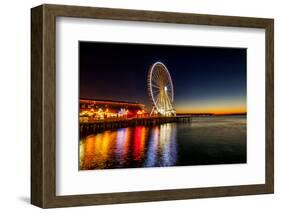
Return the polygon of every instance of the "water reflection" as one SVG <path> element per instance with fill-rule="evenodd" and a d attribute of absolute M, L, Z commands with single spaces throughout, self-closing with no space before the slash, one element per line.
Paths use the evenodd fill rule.
<path fill-rule="evenodd" d="M 176 164 L 177 158 L 176 134 L 176 131 L 175 124 L 167 124 L 165 125 L 161 125 L 159 128 L 158 126 L 153 128 L 151 134 L 149 141 L 147 157 L 145 163 L 145 167 L 166 166 L 172 166 Z"/>
<path fill-rule="evenodd" d="M 116 160 L 119 161 L 120 166 L 124 165 L 124 164 L 126 160 L 125 156 L 128 154 L 129 148 L 129 142 L 131 134 L 131 130 L 128 128 L 122 128 L 117 131 L 116 146 Z"/>
<path fill-rule="evenodd" d="M 128 168 L 155 167 L 198 165 L 241 163 L 247 163 L 247 147 L 246 141 L 247 135 L 246 120 L 246 116 L 228 117 L 220 117 L 194 118 L 191 124 L 186 123 L 182 124 L 170 123 L 164 124 L 157 126 L 139 126 L 127 128 L 123 128 L 90 135 L 83 137 L 80 141 L 80 170 L 99 169 Z"/>
<path fill-rule="evenodd" d="M 122 128 L 112 131 L 107 131 L 97 134 L 87 136 L 80 141 L 80 169 L 89 169 L 122 168 L 150 167 L 163 166 L 172 166 L 176 164 L 177 160 L 176 129 L 172 123 L 151 127 L 140 126 L 127 128 Z"/>

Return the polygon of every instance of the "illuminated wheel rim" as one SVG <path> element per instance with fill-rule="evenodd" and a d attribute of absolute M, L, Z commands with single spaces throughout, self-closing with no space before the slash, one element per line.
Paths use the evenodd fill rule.
<path fill-rule="evenodd" d="M 169 72 L 167 68 L 164 64 L 160 62 L 155 62 L 151 67 L 148 74 L 148 89 L 149 95 L 152 101 L 153 107 L 159 114 L 164 115 L 170 115 L 174 113 L 173 107 L 172 105 L 174 98 L 174 93 L 172 80 Z"/>

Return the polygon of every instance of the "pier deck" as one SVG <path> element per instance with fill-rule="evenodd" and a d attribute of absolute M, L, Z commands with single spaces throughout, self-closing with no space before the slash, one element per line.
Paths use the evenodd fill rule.
<path fill-rule="evenodd" d="M 131 127 L 136 126 L 150 126 L 159 125 L 165 123 L 190 123 L 191 121 L 191 116 L 175 116 L 171 117 L 143 117 L 139 118 L 123 119 L 99 120 L 87 122 L 80 122 L 80 133 L 84 134 L 85 133 L 92 133 L 119 128 Z"/>

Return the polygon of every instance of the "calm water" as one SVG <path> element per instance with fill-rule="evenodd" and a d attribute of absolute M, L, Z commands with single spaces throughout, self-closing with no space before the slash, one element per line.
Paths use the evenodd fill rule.
<path fill-rule="evenodd" d="M 173 123 L 169 123 L 151 127 L 145 126 L 141 126 L 125 128 L 120 128 L 116 130 L 105 131 L 101 133 L 89 135 L 80 140 L 80 169 L 84 170 L 93 169 L 133 168 L 146 167 L 182 166 L 191 165 L 223 164 L 238 163 L 246 163 L 246 116 L 219 116 L 217 117 L 208 117 L 194 118 L 190 124 L 186 123 L 182 124 Z"/>

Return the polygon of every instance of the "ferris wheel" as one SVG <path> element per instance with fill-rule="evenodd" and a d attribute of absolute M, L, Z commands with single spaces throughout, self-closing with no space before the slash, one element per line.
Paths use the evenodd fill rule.
<path fill-rule="evenodd" d="M 172 104 L 174 99 L 174 95 L 173 86 L 172 80 L 168 70 L 164 64 L 160 62 L 155 62 L 151 67 L 148 74 L 148 92 L 150 97 L 152 101 L 153 107 L 151 112 L 151 116 L 153 114 L 159 114 L 163 116 L 175 116 L 176 114 Z"/>

